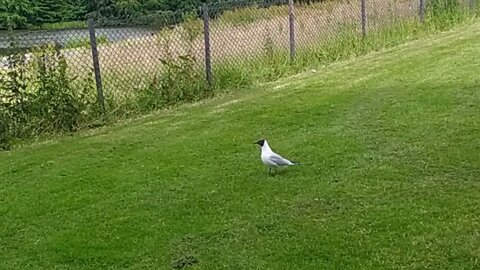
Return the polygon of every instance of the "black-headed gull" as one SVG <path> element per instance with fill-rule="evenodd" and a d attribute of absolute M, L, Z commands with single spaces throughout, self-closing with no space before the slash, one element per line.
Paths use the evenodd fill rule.
<path fill-rule="evenodd" d="M 261 159 L 264 164 L 269 168 L 269 174 L 271 174 L 271 172 L 272 168 L 276 168 L 285 166 L 300 165 L 298 164 L 300 163 L 291 161 L 274 152 L 273 152 L 265 138 L 254 143 L 255 144 L 257 144 L 261 146 Z"/>

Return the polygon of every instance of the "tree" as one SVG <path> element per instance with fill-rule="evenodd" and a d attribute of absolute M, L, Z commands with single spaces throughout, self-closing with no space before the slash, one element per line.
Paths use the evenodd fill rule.
<path fill-rule="evenodd" d="M 38 23 L 37 18 L 37 13 L 39 9 L 35 1 L 25 0 L 0 0 L 0 27 L 5 29 L 9 29 L 20 28 L 28 26 L 28 24 L 33 24 Z"/>
<path fill-rule="evenodd" d="M 141 16 L 142 10 L 142 8 L 141 3 L 137 0 L 119 0 L 115 3 L 115 7 L 116 11 L 120 18 L 126 19 L 130 19 L 132 18 Z"/>
<path fill-rule="evenodd" d="M 40 8 L 39 17 L 42 22 L 47 22 L 49 23 L 67 21 L 72 21 L 84 19 L 86 14 L 87 8 L 84 1 L 80 0 L 38 0 Z"/>
<path fill-rule="evenodd" d="M 0 0 L 0 28 L 12 29 L 40 25 L 44 23 L 52 23 L 84 20 L 88 17 L 96 18 L 101 24 L 112 24 L 114 21 L 128 23 L 153 23 L 156 21 L 161 21 L 167 18 L 172 22 L 177 22 L 182 20 L 180 17 L 172 18 L 175 14 L 187 12 L 194 12 L 199 16 L 198 11 L 198 7 L 207 2 L 212 3 L 220 3 L 225 0 Z M 266 7 L 281 0 L 239 0 L 241 5 L 247 6 L 256 3 L 264 3 L 260 6 Z M 224 8 L 217 9 L 220 13 L 229 8 L 226 4 Z M 324 0 L 298 0 L 310 2 Z M 456 0 L 445 0 L 448 1 L 458 1 Z M 431 0 L 435 2 L 440 0 Z"/>

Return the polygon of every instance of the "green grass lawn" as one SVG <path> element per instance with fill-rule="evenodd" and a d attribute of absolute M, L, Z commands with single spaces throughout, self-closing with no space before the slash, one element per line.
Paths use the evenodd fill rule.
<path fill-rule="evenodd" d="M 180 269 L 185 268 L 202 269 L 479 269 L 480 262 L 480 24 L 476 23 L 389 50 L 334 64 L 261 86 L 248 92 L 228 94 L 199 104 L 185 106 L 121 124 L 47 142 L 21 146 L 10 152 L 0 152 L 0 269 Z M 253 143 L 262 137 L 268 139 L 274 151 L 304 164 L 280 172 L 271 178 L 260 161 L 259 150 Z"/>

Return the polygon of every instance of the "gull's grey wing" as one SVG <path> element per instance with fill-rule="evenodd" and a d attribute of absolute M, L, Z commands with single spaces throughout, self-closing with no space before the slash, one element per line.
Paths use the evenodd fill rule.
<path fill-rule="evenodd" d="M 293 164 L 290 161 L 275 153 L 272 153 L 270 157 L 270 160 L 274 163 L 279 166 L 284 166 Z"/>

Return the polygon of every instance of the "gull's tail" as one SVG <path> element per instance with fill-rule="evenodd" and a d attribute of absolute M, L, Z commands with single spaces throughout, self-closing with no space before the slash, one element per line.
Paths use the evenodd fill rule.
<path fill-rule="evenodd" d="M 292 165 L 301 165 L 301 163 L 300 162 L 292 161 L 291 160 Z"/>

